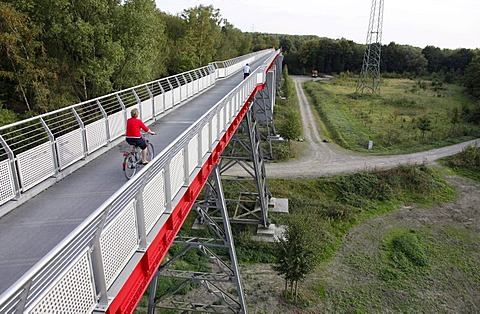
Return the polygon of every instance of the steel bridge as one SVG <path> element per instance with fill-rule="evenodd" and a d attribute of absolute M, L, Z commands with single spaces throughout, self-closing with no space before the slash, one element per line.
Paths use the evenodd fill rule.
<path fill-rule="evenodd" d="M 205 185 L 210 187 L 206 194 L 214 197 L 218 209 L 223 210 L 224 225 L 229 225 L 219 175 L 222 154 L 240 129 L 246 129 L 253 155 L 252 176 L 260 192 L 256 202 L 260 210 L 256 215 L 258 224 L 268 228 L 265 206 L 268 198 L 257 122 L 268 129 L 274 104 L 276 86 L 281 75 L 281 50 L 267 49 L 226 61 L 214 62 L 204 67 L 144 84 L 5 126 L 0 129 L 0 313 L 131 313 L 152 281 L 156 280 L 165 257 L 187 216 L 193 207 L 210 226 L 216 225 L 208 215 L 208 207 L 193 206 Z M 133 108 L 139 108 L 141 119 L 159 135 L 150 138 L 155 148 L 155 158 L 130 180 L 126 180 L 122 171 L 123 156 L 119 148 L 123 142 L 126 119 Z M 234 254 L 232 255 L 234 274 L 229 276 L 236 280 L 240 300 L 227 308 L 232 312 L 246 313 Z M 225 227 L 223 243 L 234 253 L 230 229 Z M 252 73 L 245 80 L 241 70 L 246 62 L 252 66 Z"/>

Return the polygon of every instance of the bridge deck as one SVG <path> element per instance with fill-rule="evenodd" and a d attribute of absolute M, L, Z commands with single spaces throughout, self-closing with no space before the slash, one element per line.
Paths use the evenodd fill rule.
<path fill-rule="evenodd" d="M 50 187 L 24 203 L 0 219 L 0 295 L 4 292 L 82 222 L 126 182 L 121 166 L 123 157 L 119 149 L 114 147 Z M 243 74 L 237 73 L 226 79 L 218 81 L 215 86 L 194 98 L 162 117 L 150 126 L 158 135 L 150 137 L 151 141 L 154 145 L 156 154 L 161 153 L 166 147 L 192 124 L 241 82 Z M 252 65 L 252 71 L 265 60 L 261 59 Z"/>

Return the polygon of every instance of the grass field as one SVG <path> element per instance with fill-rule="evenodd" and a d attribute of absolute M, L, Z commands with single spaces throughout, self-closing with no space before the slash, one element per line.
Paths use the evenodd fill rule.
<path fill-rule="evenodd" d="M 356 80 L 345 77 L 326 82 L 322 81 L 308 82 L 304 85 L 313 105 L 323 121 L 325 126 L 324 134 L 340 145 L 350 150 L 380 154 L 391 154 L 415 152 L 444 146 L 480 137 L 480 125 L 467 122 L 469 113 L 476 103 L 464 94 L 459 86 L 427 81 L 418 81 L 406 79 L 383 79 L 380 96 L 369 94 L 358 95 L 354 93 Z M 373 140 L 373 150 L 368 150 L 368 142 Z"/>
<path fill-rule="evenodd" d="M 461 204 L 454 201 L 458 196 L 453 188 L 443 180 L 449 173 L 446 169 L 418 166 L 404 166 L 390 170 L 358 173 L 344 176 L 306 180 L 272 180 L 270 185 L 274 195 L 290 199 L 290 216 L 299 215 L 314 225 L 321 248 L 319 266 L 301 285 L 301 298 L 297 304 L 281 304 L 283 310 L 271 311 L 261 306 L 254 309 L 261 313 L 278 313 L 291 311 L 302 313 L 432 313 L 478 312 L 480 298 L 480 245 L 480 230 L 475 222 L 478 211 L 474 205 L 479 200 L 473 195 L 462 196 Z M 456 185 L 469 185 L 460 178 L 454 180 Z M 479 188 L 473 184 L 473 194 L 478 194 Z"/>

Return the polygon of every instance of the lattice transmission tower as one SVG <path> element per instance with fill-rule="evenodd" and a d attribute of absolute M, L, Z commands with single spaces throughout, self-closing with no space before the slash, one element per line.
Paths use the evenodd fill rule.
<path fill-rule="evenodd" d="M 376 94 L 380 94 L 380 68 L 381 44 L 383 20 L 384 0 L 372 0 L 372 4 L 367 35 L 366 46 L 361 73 L 356 89 L 356 93 L 363 93 L 366 89 Z"/>

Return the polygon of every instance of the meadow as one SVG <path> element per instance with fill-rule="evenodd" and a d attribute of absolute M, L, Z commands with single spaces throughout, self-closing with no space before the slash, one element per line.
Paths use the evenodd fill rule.
<path fill-rule="evenodd" d="M 304 87 L 312 104 L 321 118 L 324 127 L 322 131 L 325 137 L 346 148 L 354 151 L 377 154 L 395 154 L 417 152 L 449 145 L 480 137 L 480 127 L 477 115 L 478 107 L 474 100 L 463 93 L 463 87 L 434 81 L 404 79 L 382 79 L 381 95 L 366 94 L 355 94 L 356 80 L 347 76 L 341 76 L 330 81 L 312 81 L 305 83 Z M 368 149 L 369 141 L 373 141 L 372 149 Z"/>

